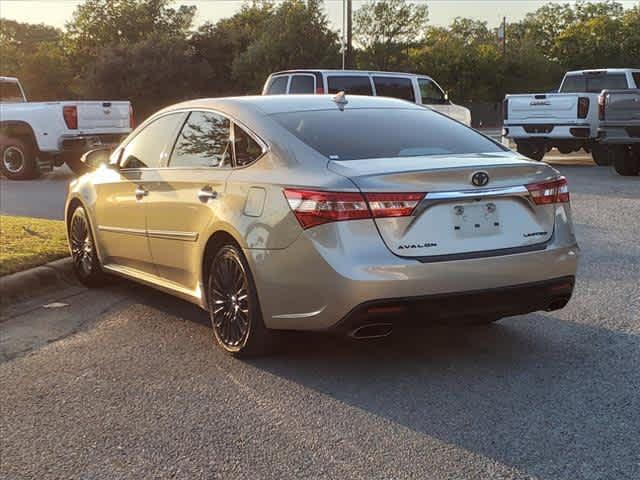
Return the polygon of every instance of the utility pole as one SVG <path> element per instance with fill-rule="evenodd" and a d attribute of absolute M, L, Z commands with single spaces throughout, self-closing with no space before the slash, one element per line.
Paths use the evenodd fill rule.
<path fill-rule="evenodd" d="M 347 68 L 353 68 L 353 60 L 352 37 L 352 0 L 346 0 L 346 57 L 345 62 Z"/>

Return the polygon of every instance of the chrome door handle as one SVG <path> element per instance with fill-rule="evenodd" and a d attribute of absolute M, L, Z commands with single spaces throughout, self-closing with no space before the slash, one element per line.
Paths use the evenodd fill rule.
<path fill-rule="evenodd" d="M 201 201 L 206 203 L 208 200 L 217 198 L 218 194 L 215 190 L 214 192 L 210 187 L 203 187 L 198 193 L 198 197 Z"/>
<path fill-rule="evenodd" d="M 147 196 L 149 192 L 145 189 L 139 186 L 138 186 L 135 191 L 135 195 L 137 200 L 141 200 L 143 197 Z"/>

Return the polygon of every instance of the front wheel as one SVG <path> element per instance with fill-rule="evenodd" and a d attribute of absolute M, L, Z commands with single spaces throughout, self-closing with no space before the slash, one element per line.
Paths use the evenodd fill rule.
<path fill-rule="evenodd" d="M 211 260 L 207 283 L 207 301 L 215 339 L 218 345 L 226 352 L 234 356 L 248 356 L 264 354 L 270 352 L 274 346 L 274 332 L 266 328 L 263 321 L 254 281 L 247 263 L 241 251 L 234 244 L 227 244 L 222 247 Z"/>
<path fill-rule="evenodd" d="M 28 142 L 18 138 L 11 138 L 1 143 L 0 150 L 0 170 L 4 176 L 11 180 L 25 180 L 37 178 L 40 174 L 34 150 Z"/>
<path fill-rule="evenodd" d="M 103 284 L 107 278 L 100 265 L 95 246 L 95 244 L 86 212 L 83 207 L 78 207 L 73 213 L 68 226 L 70 248 L 74 271 L 79 281 L 83 284 L 89 287 L 95 287 Z"/>
<path fill-rule="evenodd" d="M 640 174 L 640 156 L 636 155 L 634 156 L 629 148 L 624 145 L 618 145 L 612 148 L 613 165 L 616 172 L 623 176 L 632 176 Z"/>
<path fill-rule="evenodd" d="M 517 143 L 517 152 L 529 158 L 537 161 L 541 161 L 543 159 L 546 152 L 546 148 L 544 144 L 540 144 L 525 142 Z"/>

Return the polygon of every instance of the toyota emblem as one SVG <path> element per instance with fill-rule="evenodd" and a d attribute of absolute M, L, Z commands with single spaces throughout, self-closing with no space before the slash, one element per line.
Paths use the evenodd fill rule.
<path fill-rule="evenodd" d="M 483 171 L 478 171 L 480 172 L 475 172 L 472 176 L 471 181 L 473 185 L 479 187 L 486 186 L 489 182 L 489 177 L 488 173 Z"/>

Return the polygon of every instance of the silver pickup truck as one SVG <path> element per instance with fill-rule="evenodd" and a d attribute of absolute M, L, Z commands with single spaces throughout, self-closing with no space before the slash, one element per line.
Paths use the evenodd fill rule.
<path fill-rule="evenodd" d="M 598 143 L 608 149 L 610 157 L 616 171 L 621 175 L 640 175 L 640 89 L 632 90 L 604 90 L 599 97 L 599 116 Z"/>

